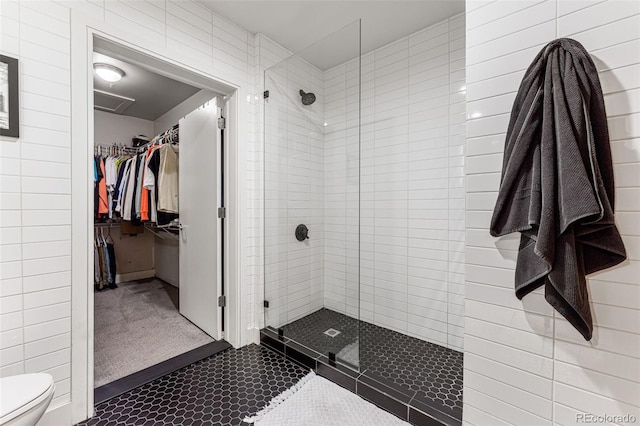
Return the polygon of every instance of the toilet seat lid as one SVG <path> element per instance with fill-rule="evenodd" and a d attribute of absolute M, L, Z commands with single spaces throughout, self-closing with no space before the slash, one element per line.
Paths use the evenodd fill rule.
<path fill-rule="evenodd" d="M 44 373 L 34 373 L 32 374 L 25 374 L 0 378 L 0 419 L 4 417 L 36 400 L 48 391 L 54 385 L 53 378 L 50 374 Z"/>

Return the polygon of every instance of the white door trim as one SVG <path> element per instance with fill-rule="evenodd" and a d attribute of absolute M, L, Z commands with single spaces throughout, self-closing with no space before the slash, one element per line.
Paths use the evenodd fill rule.
<path fill-rule="evenodd" d="M 246 178 L 244 165 L 245 151 L 249 132 L 247 126 L 249 116 L 247 103 L 238 100 L 247 98 L 248 90 L 241 80 L 233 82 L 222 79 L 170 58 L 168 48 L 161 46 L 154 46 L 138 37 L 128 28 L 110 28 L 107 24 L 94 20 L 71 7 L 71 123 L 72 257 L 71 366 L 71 419 L 74 424 L 93 416 L 93 338 L 93 317 L 94 313 L 92 284 L 93 228 L 92 209 L 93 191 L 90 184 L 92 177 L 91 158 L 93 154 L 93 71 L 91 62 L 95 36 L 135 53 L 135 60 L 173 78 L 221 93 L 226 93 L 228 102 L 226 142 L 228 172 L 227 177 L 227 208 L 229 220 L 225 222 L 227 276 L 225 280 L 228 307 L 225 311 L 225 339 L 236 348 L 248 343 L 247 314 L 249 306 L 243 304 L 246 295 L 242 252 L 245 245 L 243 229 L 247 216 L 244 208 L 246 204 L 244 191 Z"/>

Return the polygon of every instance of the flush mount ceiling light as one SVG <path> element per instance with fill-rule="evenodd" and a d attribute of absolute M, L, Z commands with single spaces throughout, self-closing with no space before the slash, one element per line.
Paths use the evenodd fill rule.
<path fill-rule="evenodd" d="M 118 81 L 125 75 L 124 71 L 117 67 L 107 64 L 99 63 L 94 64 L 94 69 L 97 75 L 104 80 L 110 83 L 113 83 Z"/>

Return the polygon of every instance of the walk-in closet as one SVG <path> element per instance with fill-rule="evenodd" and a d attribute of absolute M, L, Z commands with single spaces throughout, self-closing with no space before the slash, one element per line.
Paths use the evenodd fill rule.
<path fill-rule="evenodd" d="M 224 100 L 212 91 L 196 87 L 157 73 L 139 64 L 129 62 L 105 49 L 97 48 L 93 55 L 94 79 L 94 152 L 89 165 L 93 171 L 93 204 L 90 208 L 94 224 L 93 290 L 94 294 L 94 380 L 97 400 L 101 399 L 100 389 L 111 389 L 103 398 L 131 387 L 131 378 L 141 374 L 134 382 L 149 380 L 157 366 L 170 363 L 181 356 L 210 346 L 222 337 L 221 320 L 217 303 L 222 291 L 221 261 L 222 257 L 221 218 L 211 218 L 222 204 L 221 182 Z"/>

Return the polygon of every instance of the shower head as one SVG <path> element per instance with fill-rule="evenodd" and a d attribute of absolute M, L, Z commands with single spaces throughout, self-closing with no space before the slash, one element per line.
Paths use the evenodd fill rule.
<path fill-rule="evenodd" d="M 302 90 L 300 90 L 299 93 L 302 98 L 301 100 L 303 105 L 310 105 L 314 103 L 316 99 L 315 94 L 310 92 L 306 93 Z"/>

